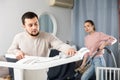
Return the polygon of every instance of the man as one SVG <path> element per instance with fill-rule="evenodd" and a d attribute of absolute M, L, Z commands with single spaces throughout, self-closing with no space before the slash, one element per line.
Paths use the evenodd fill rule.
<path fill-rule="evenodd" d="M 17 34 L 14 38 L 13 42 L 12 43 L 12 44 L 8 50 L 8 54 L 9 53 L 15 54 L 17 59 L 19 60 L 23 58 L 24 58 L 25 55 L 34 56 L 38 56 L 47 57 L 48 55 L 48 51 L 49 53 L 50 48 L 53 48 L 63 52 L 70 56 L 72 56 L 76 53 L 75 49 L 59 40 L 58 38 L 51 34 L 45 32 L 39 31 L 39 25 L 38 16 L 33 12 L 27 12 L 25 13 L 24 13 L 22 17 L 22 21 L 23 27 L 25 31 Z M 45 79 L 46 74 L 47 75 L 46 71 L 44 71 L 40 74 L 42 74 L 46 73 L 44 77 L 43 75 L 44 79 L 41 78 L 41 80 L 47 80 L 47 76 Z"/>

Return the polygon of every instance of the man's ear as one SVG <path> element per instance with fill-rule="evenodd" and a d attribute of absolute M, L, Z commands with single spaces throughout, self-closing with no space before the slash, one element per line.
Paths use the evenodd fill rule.
<path fill-rule="evenodd" d="M 22 25 L 23 28 L 25 28 L 25 25 Z"/>

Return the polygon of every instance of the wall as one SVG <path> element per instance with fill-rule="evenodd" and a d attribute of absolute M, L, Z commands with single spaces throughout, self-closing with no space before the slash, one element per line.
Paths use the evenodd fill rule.
<path fill-rule="evenodd" d="M 57 21 L 58 27 L 57 36 L 62 40 L 65 42 L 67 40 L 71 40 L 71 34 L 70 36 L 71 30 L 71 9 L 62 8 L 58 7 L 53 7 L 49 6 L 49 0 L 0 0 L 0 54 L 5 53 L 6 51 L 9 47 L 16 33 L 23 31 L 22 27 L 20 26 L 22 25 L 21 22 L 21 18 L 22 14 L 26 12 L 27 11 L 33 11 L 37 13 L 39 16 L 42 12 L 46 11 L 50 13 L 55 16 L 55 17 Z"/>

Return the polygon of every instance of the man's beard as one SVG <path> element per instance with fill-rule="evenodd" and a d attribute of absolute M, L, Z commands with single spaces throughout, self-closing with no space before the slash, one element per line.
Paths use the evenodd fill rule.
<path fill-rule="evenodd" d="M 34 37 L 39 35 L 39 32 L 35 34 L 30 33 L 27 31 L 28 34 L 32 36 L 34 36 Z"/>
<path fill-rule="evenodd" d="M 29 34 L 32 36 L 38 36 L 39 35 L 39 31 L 37 34 Z"/>

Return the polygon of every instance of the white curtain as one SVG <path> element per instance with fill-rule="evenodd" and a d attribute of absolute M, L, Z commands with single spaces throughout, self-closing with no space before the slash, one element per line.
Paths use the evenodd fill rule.
<path fill-rule="evenodd" d="M 84 23 L 85 20 L 90 19 L 94 21 L 96 28 L 97 31 L 103 32 L 109 35 L 111 35 L 118 39 L 118 29 L 119 31 L 118 26 L 118 1 L 116 0 L 74 0 L 74 6 L 72 16 L 73 17 L 72 22 L 72 28 L 73 32 L 72 34 L 73 38 L 73 42 L 74 42 L 78 49 L 84 46 L 84 38 L 86 34 L 83 27 Z M 119 64 L 120 60 L 118 62 L 119 56 L 120 58 L 120 53 L 118 51 L 118 43 L 114 44 L 113 46 L 109 47 L 113 52 L 115 56 L 118 66 L 120 66 Z M 111 55 L 107 55 L 107 57 L 105 57 L 107 62 L 107 66 L 114 66 L 113 61 Z"/>

